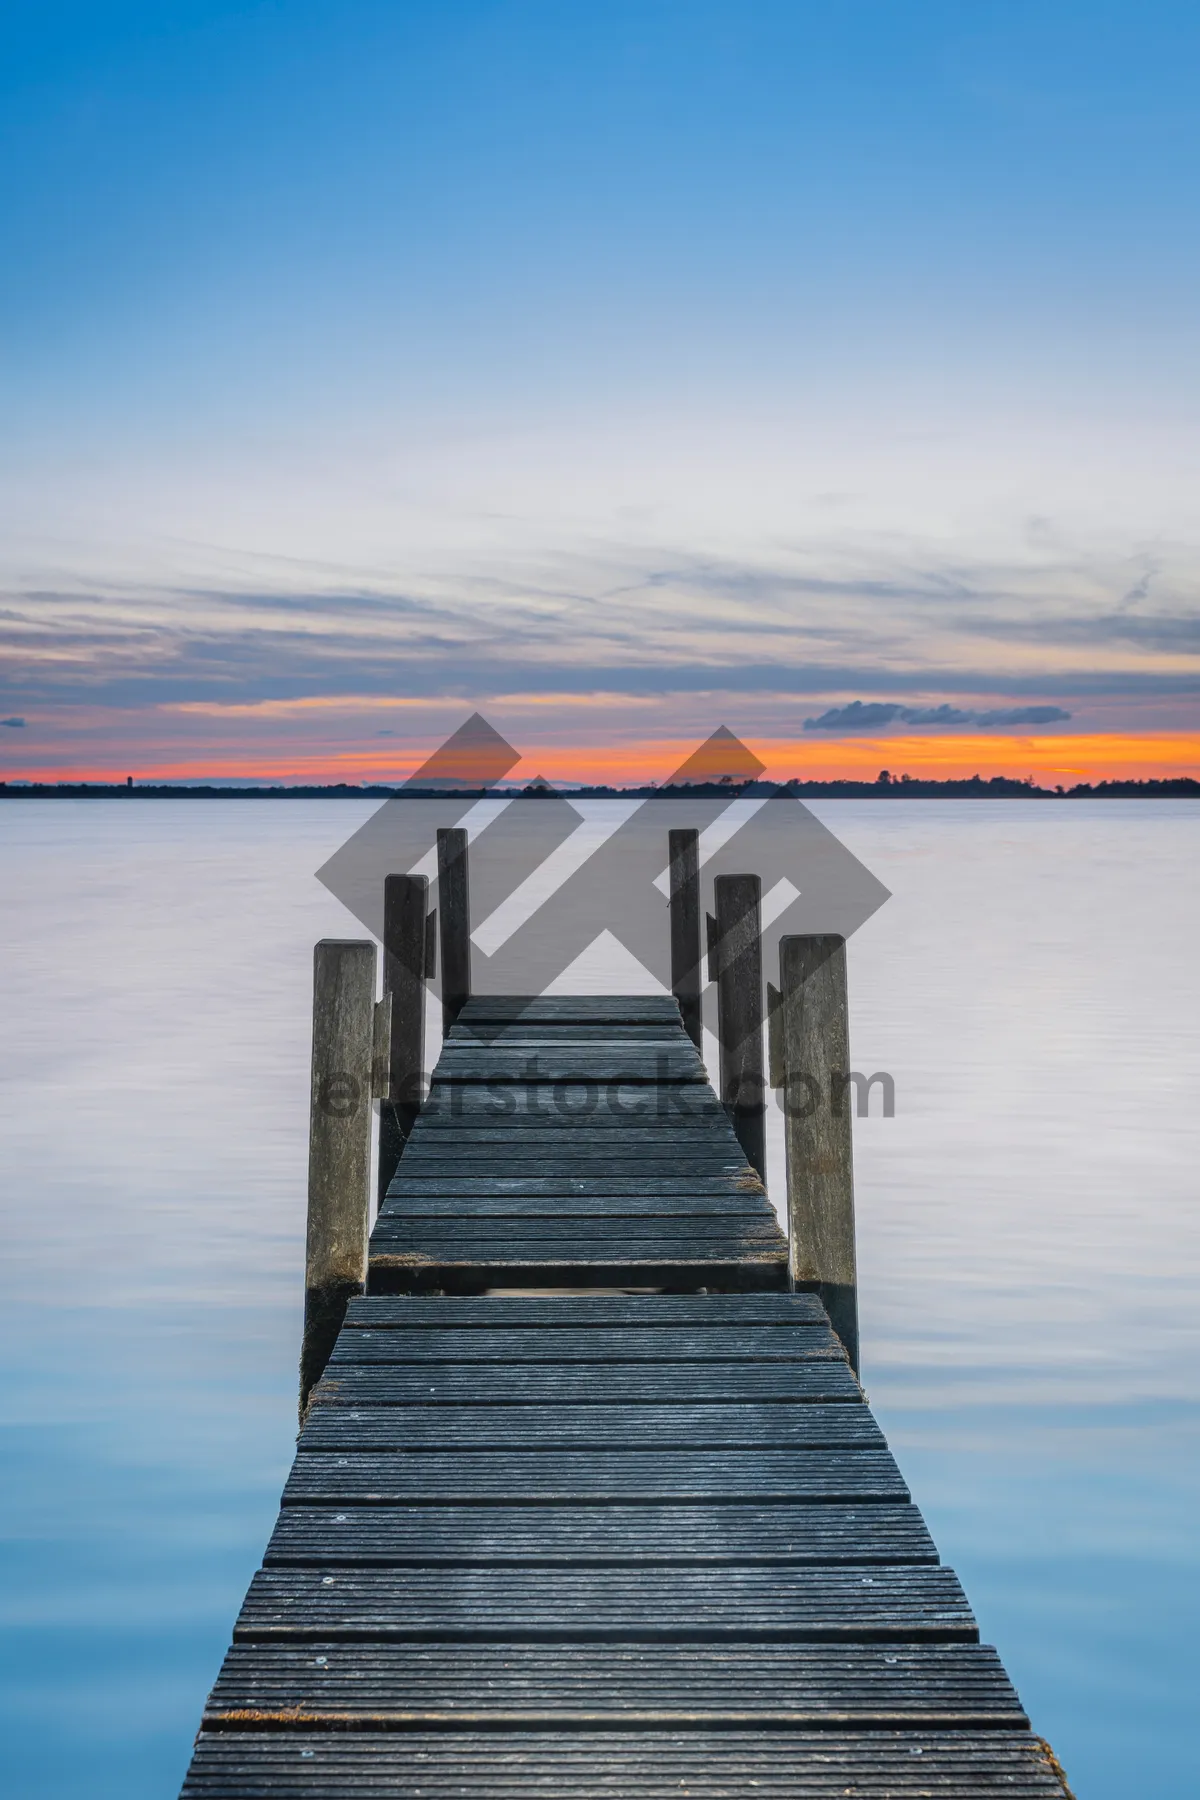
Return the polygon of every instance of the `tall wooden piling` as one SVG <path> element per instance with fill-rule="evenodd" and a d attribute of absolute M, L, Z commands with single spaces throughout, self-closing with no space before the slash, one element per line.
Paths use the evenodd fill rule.
<path fill-rule="evenodd" d="M 703 1050 L 699 855 L 699 832 L 692 827 L 669 830 L 670 931 L 672 991 L 679 1005 L 685 1029 L 699 1052 Z"/>
<path fill-rule="evenodd" d="M 372 1047 L 377 953 L 372 942 L 325 940 L 315 945 L 304 1328 L 300 1364 L 300 1409 L 302 1419 L 311 1389 L 320 1377 L 342 1324 L 349 1299 L 363 1291 L 366 1277 L 372 1123 Z"/>
<path fill-rule="evenodd" d="M 791 1276 L 798 1285 L 818 1284 L 826 1309 L 857 1373 L 859 1358 L 851 1119 L 848 1092 L 849 1067 L 847 969 L 844 937 L 832 935 L 786 936 L 780 943 L 780 1024 L 776 1036 L 783 1067 L 777 1072 L 783 1086 Z"/>
<path fill-rule="evenodd" d="M 717 983 L 720 1060 L 720 1095 L 748 1161 L 765 1181 L 765 1090 L 763 1056 L 763 999 L 761 949 L 761 883 L 758 875 L 719 875 L 714 882 L 716 917 L 709 917 L 710 973 Z"/>
<path fill-rule="evenodd" d="M 387 1092 L 381 1101 L 378 1170 L 378 1198 L 382 1202 L 421 1106 L 424 1065 L 425 981 L 431 970 L 433 947 L 431 926 L 436 926 L 436 915 L 427 914 L 428 882 L 425 876 L 389 875 L 384 880 L 384 987 L 392 999 Z"/>
<path fill-rule="evenodd" d="M 449 1033 L 471 992 L 471 963 L 468 861 L 468 835 L 464 828 L 439 828 L 437 832 L 438 906 L 441 947 L 441 983 L 444 1032 Z"/>

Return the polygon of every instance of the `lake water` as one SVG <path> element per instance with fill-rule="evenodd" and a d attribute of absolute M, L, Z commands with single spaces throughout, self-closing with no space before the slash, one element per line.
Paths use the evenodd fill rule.
<path fill-rule="evenodd" d="M 997 1644 L 1038 1730 L 1054 1743 L 1081 1800 L 1187 1792 L 1195 1778 L 1200 1452 L 1199 977 L 1195 941 L 1200 808 L 1188 803 L 839 803 L 812 807 L 895 896 L 850 943 L 854 1065 L 895 1076 L 896 1116 L 855 1123 L 864 1373 L 872 1402 L 945 1558 L 960 1571 L 986 1640 Z M 7 1795 L 132 1800 L 174 1793 L 241 1597 L 268 1537 L 293 1449 L 303 1255 L 311 947 L 317 936 L 361 934 L 312 873 L 372 809 L 371 802 L 18 802 L 0 805 L 3 1233 L 0 1318 L 3 1497 L 3 1790 Z"/>

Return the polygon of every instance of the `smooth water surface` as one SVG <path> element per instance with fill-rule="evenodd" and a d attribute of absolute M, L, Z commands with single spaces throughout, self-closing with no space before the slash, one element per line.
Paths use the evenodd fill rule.
<path fill-rule="evenodd" d="M 1200 1244 L 1197 1204 L 1199 983 L 1193 933 L 1200 809 L 1187 803 L 824 803 L 813 806 L 895 896 L 850 944 L 854 1066 L 895 1076 L 897 1115 L 856 1124 L 864 1380 L 916 1499 L 1082 1800 L 1189 1791 L 1195 1782 Z M 3 1251 L 0 1332 L 4 1550 L 3 1790 L 7 1795 L 132 1800 L 173 1794 L 243 1592 L 267 1540 L 293 1449 L 303 1250 L 311 943 L 361 931 L 312 874 L 372 809 L 355 801 L 10 801 L 0 805 Z"/>

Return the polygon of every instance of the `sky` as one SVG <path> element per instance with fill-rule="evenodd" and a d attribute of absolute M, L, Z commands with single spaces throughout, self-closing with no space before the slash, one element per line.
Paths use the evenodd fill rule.
<path fill-rule="evenodd" d="M 525 755 L 518 775 L 636 781 L 667 773 L 719 723 L 754 745 L 772 775 L 1004 773 L 1060 781 L 1200 772 L 1199 350 L 1200 12 L 1165 0 L 780 0 L 612 0 L 598 9 L 522 0 L 301 0 L 248 6 L 207 0 L 6 0 L 0 32 L 0 778 L 400 780 L 476 707 Z"/>

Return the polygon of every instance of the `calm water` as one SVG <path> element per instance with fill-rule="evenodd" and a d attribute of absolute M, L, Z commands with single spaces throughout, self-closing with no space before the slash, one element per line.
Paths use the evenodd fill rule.
<path fill-rule="evenodd" d="M 960 1570 L 986 1639 L 997 1643 L 1039 1730 L 1053 1741 L 1082 1800 L 1194 1791 L 1200 1493 L 1200 1209 L 1197 1205 L 1199 982 L 1194 944 L 1200 808 L 1183 804 L 865 803 L 814 807 L 895 894 L 851 944 L 854 1064 L 895 1075 L 897 1115 L 856 1126 L 864 1374 L 873 1403 L 946 1558 Z M 14 1796 L 150 1797 L 174 1792 L 241 1596 L 267 1539 L 292 1451 L 304 1216 L 310 958 L 315 937 L 360 933 L 311 873 L 371 809 L 353 802 L 96 802 L 9 803 L 0 808 L 4 877 L 0 901 L 2 1304 L 4 1793 Z"/>

